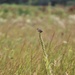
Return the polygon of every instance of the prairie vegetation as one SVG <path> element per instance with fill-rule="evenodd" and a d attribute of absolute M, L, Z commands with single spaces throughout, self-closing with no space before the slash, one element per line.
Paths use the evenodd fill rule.
<path fill-rule="evenodd" d="M 44 8 L 42 7 L 36 7 L 30 6 L 30 7 L 19 5 L 18 6 L 14 5 L 8 6 L 10 5 L 1 5 L 0 8 L 0 75 L 75 75 L 75 17 L 74 12 L 69 13 L 66 8 L 55 6 L 57 7 L 51 7 L 49 6 Z M 39 29 L 37 32 L 37 28 Z"/>

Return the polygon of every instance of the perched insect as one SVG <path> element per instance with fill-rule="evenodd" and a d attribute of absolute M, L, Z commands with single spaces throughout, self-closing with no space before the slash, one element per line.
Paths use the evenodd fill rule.
<path fill-rule="evenodd" d="M 38 32 L 41 33 L 43 32 L 41 29 L 37 28 Z"/>

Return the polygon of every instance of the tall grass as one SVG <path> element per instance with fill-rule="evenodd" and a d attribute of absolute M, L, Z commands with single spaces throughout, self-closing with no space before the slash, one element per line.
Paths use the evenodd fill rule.
<path fill-rule="evenodd" d="M 75 50 L 75 33 L 74 35 L 75 29 L 75 20 L 72 14 L 67 14 L 65 9 L 60 8 L 61 10 L 58 10 L 52 11 L 52 9 L 51 7 L 44 11 L 43 12 L 41 7 L 30 7 L 29 11 L 28 10 L 29 7 L 25 6 L 16 6 L 2 5 L 0 9 L 0 75 L 75 75 Z M 38 29 L 39 33 L 39 35 L 38 34 L 36 30 L 36 28 L 40 28 L 43 29 L 43 33 L 42 30 Z M 63 13 L 67 16 L 64 16 L 62 13 Z M 63 12 L 61 12 L 59 11 L 63 10 Z M 55 9 L 58 9 L 56 6 Z M 55 13 L 50 13 L 50 12 L 54 12 Z M 59 12 L 62 14 L 58 14 Z M 10 15 L 8 14 L 11 13 Z M 63 25 L 64 27 L 61 26 Z M 26 9 L 26 13 L 25 11 Z M 38 39 L 38 35 L 39 37 Z M 20 10 L 21 9 L 23 10 Z M 62 17 L 63 16 L 65 17 Z"/>

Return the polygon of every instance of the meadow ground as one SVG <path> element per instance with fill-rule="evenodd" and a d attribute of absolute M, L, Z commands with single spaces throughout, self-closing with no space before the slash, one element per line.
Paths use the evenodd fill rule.
<path fill-rule="evenodd" d="M 66 8 L 55 6 L 57 7 L 51 7 L 49 6 L 45 8 L 45 7 L 29 6 L 15 5 L 0 5 L 0 75 L 75 75 L 75 17 L 74 12 L 68 12 L 68 9 Z M 37 28 L 41 29 L 43 32 L 41 33 L 37 31 Z"/>

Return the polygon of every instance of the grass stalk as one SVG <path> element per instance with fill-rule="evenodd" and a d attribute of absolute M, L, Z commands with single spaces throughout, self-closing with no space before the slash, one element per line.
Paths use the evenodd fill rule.
<path fill-rule="evenodd" d="M 47 74 L 48 75 L 53 75 L 51 67 L 49 63 L 48 56 L 46 52 L 45 46 L 44 43 L 41 32 L 43 31 L 39 30 L 41 31 L 38 30 L 39 34 L 39 37 L 42 48 L 43 52 L 43 57 L 44 61 Z"/>

